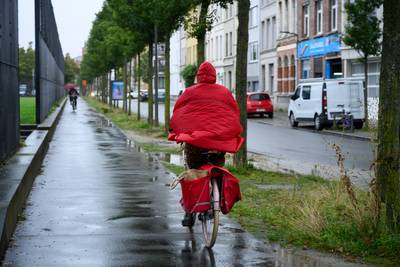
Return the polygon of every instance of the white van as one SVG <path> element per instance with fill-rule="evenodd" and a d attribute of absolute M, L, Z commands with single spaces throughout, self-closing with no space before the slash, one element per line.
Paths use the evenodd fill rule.
<path fill-rule="evenodd" d="M 298 86 L 294 94 L 291 98 L 288 110 L 288 115 L 290 123 L 292 127 L 297 127 L 299 122 L 313 121 L 315 125 L 315 130 L 321 130 L 326 126 L 331 126 L 336 116 L 336 118 L 343 114 L 352 114 L 355 129 L 359 129 L 363 127 L 364 117 L 364 94 L 362 81 L 354 80 L 335 79 L 331 80 L 302 81 Z"/>

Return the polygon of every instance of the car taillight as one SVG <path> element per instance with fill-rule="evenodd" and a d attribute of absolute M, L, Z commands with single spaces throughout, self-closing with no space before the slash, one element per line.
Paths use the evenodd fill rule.
<path fill-rule="evenodd" d="M 322 91 L 322 109 L 325 114 L 328 110 L 327 103 L 328 105 L 327 96 L 327 92 L 326 85 L 325 83 Z"/>

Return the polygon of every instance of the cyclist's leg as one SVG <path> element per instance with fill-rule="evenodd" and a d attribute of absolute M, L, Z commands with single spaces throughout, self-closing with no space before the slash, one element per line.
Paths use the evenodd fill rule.
<path fill-rule="evenodd" d="M 189 169 L 197 169 L 201 167 L 203 165 L 207 163 L 208 159 L 207 151 L 203 149 L 196 147 L 186 143 L 184 146 L 185 162 L 186 167 Z M 195 217 L 194 214 L 189 213 L 185 213 L 184 217 L 182 221 L 182 225 L 192 227 L 195 221 Z"/>

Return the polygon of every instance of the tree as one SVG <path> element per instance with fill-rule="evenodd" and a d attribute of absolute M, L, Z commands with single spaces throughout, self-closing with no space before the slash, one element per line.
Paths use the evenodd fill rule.
<path fill-rule="evenodd" d="M 396 0 L 384 0 L 384 18 L 383 41 L 382 61 L 380 81 L 380 95 L 378 133 L 377 182 L 381 199 L 386 205 L 386 220 L 391 230 L 398 233 L 400 232 L 400 51 L 398 48 L 400 37 L 400 1 Z"/>
<path fill-rule="evenodd" d="M 72 59 L 69 53 L 67 53 L 64 59 L 65 64 L 64 73 L 64 77 L 65 83 L 77 83 L 77 81 L 79 73 L 79 67 L 77 63 Z"/>
<path fill-rule="evenodd" d="M 375 14 L 376 9 L 380 7 L 382 0 L 356 0 L 352 2 L 348 1 L 345 5 L 345 7 L 348 18 L 348 23 L 346 26 L 346 32 L 343 39 L 344 43 L 356 49 L 362 56 L 362 62 L 364 66 L 364 75 L 365 79 L 364 88 L 364 104 L 366 128 L 369 128 L 368 105 L 368 58 L 379 54 L 381 49 L 381 44 L 380 40 L 382 35 L 380 25 L 381 22 Z"/>
<path fill-rule="evenodd" d="M 35 52 L 32 47 L 32 42 L 30 42 L 28 47 L 27 49 L 23 48 L 24 47 L 19 48 L 19 79 L 21 84 L 26 84 L 28 89 L 32 90 L 34 70 L 35 66 Z"/>
<path fill-rule="evenodd" d="M 208 10 L 212 4 L 218 5 L 226 9 L 228 5 L 233 3 L 233 0 L 191 0 L 192 10 L 187 15 L 185 23 L 185 29 L 189 34 L 189 36 L 197 39 L 197 59 L 198 67 L 205 59 L 205 43 L 206 35 L 207 31 L 210 31 L 215 20 L 217 19 L 215 10 Z"/>
<path fill-rule="evenodd" d="M 189 64 L 184 67 L 180 74 L 185 82 L 185 87 L 189 87 L 193 85 L 195 83 L 195 79 L 197 71 L 197 66 L 192 64 Z"/>
<path fill-rule="evenodd" d="M 239 21 L 238 32 L 237 55 L 236 72 L 236 99 L 238 103 L 240 110 L 240 120 L 244 131 L 242 136 L 245 140 L 239 152 L 235 154 L 234 158 L 234 162 L 236 166 L 247 166 L 247 105 L 246 101 L 247 95 L 247 75 L 248 41 L 249 38 L 248 27 L 250 4 L 250 0 L 238 0 L 238 17 Z"/>

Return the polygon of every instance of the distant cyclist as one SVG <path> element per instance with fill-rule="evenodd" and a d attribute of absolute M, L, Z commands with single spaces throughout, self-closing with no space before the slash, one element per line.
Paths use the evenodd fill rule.
<path fill-rule="evenodd" d="M 77 98 L 80 94 L 79 93 L 75 88 L 71 88 L 68 93 L 69 94 L 70 102 L 71 106 L 72 104 L 73 110 L 76 110 L 77 106 Z"/>

